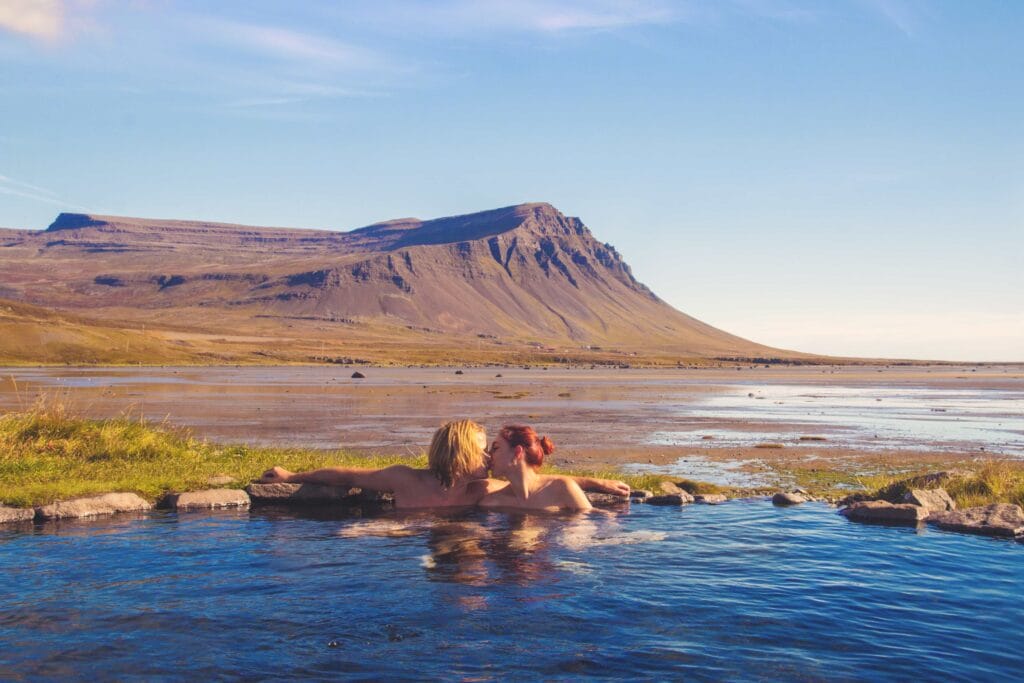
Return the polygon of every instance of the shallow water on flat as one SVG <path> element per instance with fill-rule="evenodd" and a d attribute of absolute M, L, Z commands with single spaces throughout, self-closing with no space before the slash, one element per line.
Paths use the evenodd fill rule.
<path fill-rule="evenodd" d="M 776 369 L 733 373 L 698 371 L 525 370 L 518 368 L 468 368 L 459 376 L 451 369 L 364 368 L 366 379 L 351 379 L 352 368 L 324 367 L 102 368 L 25 368 L 0 370 L 0 411 L 29 406 L 40 393 L 66 400 L 74 411 L 97 417 L 129 413 L 194 428 L 201 436 L 220 441 L 332 448 L 361 448 L 393 452 L 420 452 L 439 423 L 455 417 L 472 417 L 492 427 L 511 422 L 528 422 L 554 437 L 562 452 L 600 448 L 636 451 L 651 447 L 686 449 L 697 446 L 744 446 L 777 441 L 803 447 L 940 450 L 1024 456 L 1024 380 L 1017 374 L 946 374 L 935 380 L 920 370 L 875 372 Z M 821 436 L 826 442 L 800 441 L 800 436 Z"/>
<path fill-rule="evenodd" d="M 473 510 L 441 515 L 388 514 L 367 518 L 260 511 L 213 514 L 157 512 L 138 517 L 0 529 L 0 679 L 74 678 L 180 680 L 228 678 L 549 679 L 592 677 L 717 680 L 1013 680 L 1024 670 L 1024 605 L 1024 544 L 933 531 L 856 525 L 821 504 L 779 509 L 764 501 L 734 501 L 724 505 L 667 509 L 639 505 L 614 515 L 534 516 Z"/>

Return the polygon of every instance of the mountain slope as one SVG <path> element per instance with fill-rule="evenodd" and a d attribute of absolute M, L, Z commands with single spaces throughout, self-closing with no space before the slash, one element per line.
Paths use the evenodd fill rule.
<path fill-rule="evenodd" d="M 399 219 L 344 232 L 259 227 L 62 213 L 45 232 L 7 231 L 0 238 L 0 296 L 44 306 L 86 313 L 91 317 L 145 320 L 152 324 L 193 320 L 208 327 L 218 319 L 246 329 L 255 320 L 321 320 L 392 329 L 400 336 L 405 329 L 498 340 L 505 343 L 556 345 L 578 349 L 600 346 L 700 357 L 798 356 L 737 338 L 676 311 L 639 282 L 614 248 L 598 241 L 578 218 L 566 217 L 549 204 L 535 203 L 434 220 Z"/>

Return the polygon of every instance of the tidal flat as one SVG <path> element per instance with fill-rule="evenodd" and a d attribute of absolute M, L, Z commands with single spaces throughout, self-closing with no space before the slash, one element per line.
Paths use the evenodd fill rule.
<path fill-rule="evenodd" d="M 855 487 L 863 476 L 935 469 L 996 458 L 1024 459 L 1024 369 L 1020 366 L 753 366 L 665 370 L 541 367 L 357 368 L 366 378 L 353 379 L 353 367 L 330 366 L 11 368 L 0 370 L 0 411 L 25 410 L 41 399 L 60 401 L 72 414 L 93 419 L 127 415 L 189 429 L 197 437 L 220 443 L 351 451 L 413 457 L 422 454 L 435 427 L 450 418 L 471 417 L 493 430 L 506 423 L 530 423 L 558 445 L 550 464 L 571 468 L 656 472 L 730 486 L 833 485 Z"/>

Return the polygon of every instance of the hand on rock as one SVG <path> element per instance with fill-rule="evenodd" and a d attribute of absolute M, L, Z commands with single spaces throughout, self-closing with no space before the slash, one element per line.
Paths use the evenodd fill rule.
<path fill-rule="evenodd" d="M 601 487 L 601 492 L 621 496 L 628 496 L 631 491 L 630 486 L 624 482 L 616 480 L 604 479 L 606 480 L 597 480 Z"/>
<path fill-rule="evenodd" d="M 286 483 L 293 473 L 279 466 L 276 466 L 263 473 L 258 483 Z"/>

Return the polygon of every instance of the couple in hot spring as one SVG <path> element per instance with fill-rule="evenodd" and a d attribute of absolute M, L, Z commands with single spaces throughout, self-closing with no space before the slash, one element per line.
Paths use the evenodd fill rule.
<path fill-rule="evenodd" d="M 539 437 L 533 428 L 525 425 L 506 425 L 489 445 L 483 426 L 469 420 L 459 420 L 445 424 L 435 432 L 428 453 L 428 466 L 425 470 L 397 464 L 383 469 L 326 468 L 295 474 L 281 467 L 275 467 L 262 474 L 261 483 L 311 483 L 339 486 L 350 486 L 393 493 L 397 508 L 417 508 L 467 506 L 554 511 L 560 510 L 583 511 L 592 508 L 583 490 L 628 495 L 629 487 L 624 482 L 604 479 L 542 474 L 540 470 L 546 456 L 553 452 L 555 446 L 547 436 Z"/>

